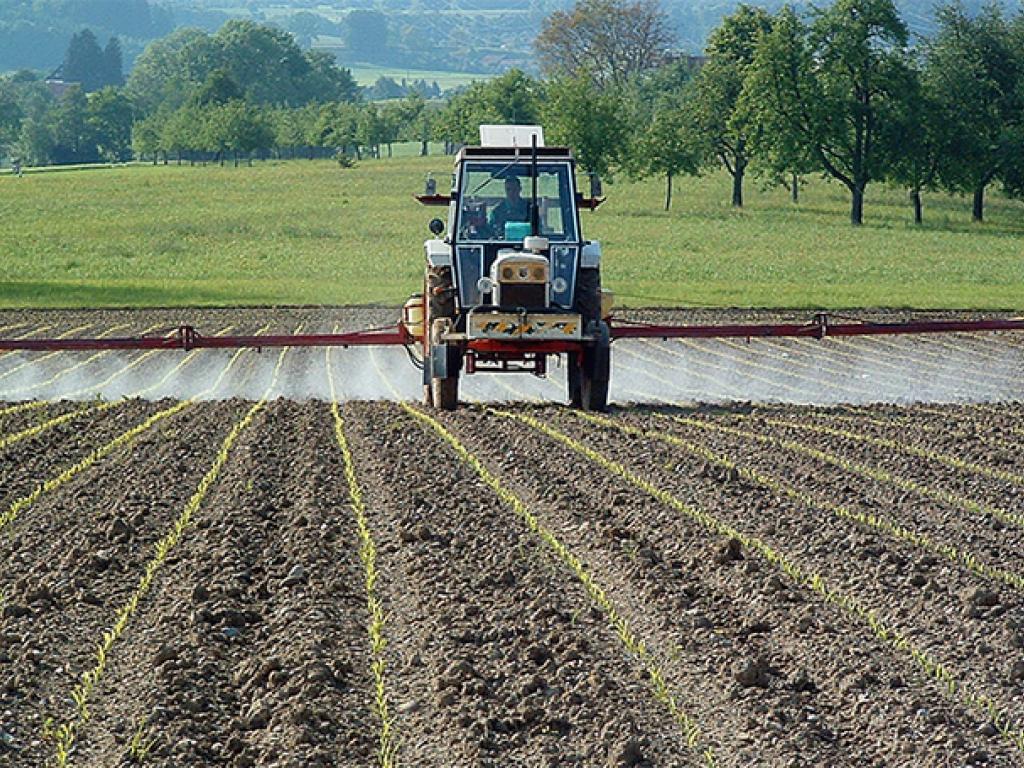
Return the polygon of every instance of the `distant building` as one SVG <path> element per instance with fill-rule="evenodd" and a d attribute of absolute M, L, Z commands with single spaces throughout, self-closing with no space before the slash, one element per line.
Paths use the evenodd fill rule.
<path fill-rule="evenodd" d="M 61 65 L 48 76 L 44 81 L 45 84 L 56 99 L 61 100 L 70 88 L 77 86 L 81 86 L 81 82 L 69 81 L 64 80 L 63 75 L 63 65 Z"/>
<path fill-rule="evenodd" d="M 77 82 L 68 82 L 61 79 L 47 78 L 44 82 L 52 94 L 56 99 L 61 100 L 72 87 L 79 87 L 82 85 Z"/>

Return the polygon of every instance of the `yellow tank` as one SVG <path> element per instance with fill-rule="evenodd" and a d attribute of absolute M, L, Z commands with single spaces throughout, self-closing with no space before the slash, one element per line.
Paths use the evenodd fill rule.
<path fill-rule="evenodd" d="M 422 294 L 414 294 L 405 302 L 402 312 L 402 323 L 408 333 L 418 340 L 422 340 L 424 333 L 424 302 Z"/>

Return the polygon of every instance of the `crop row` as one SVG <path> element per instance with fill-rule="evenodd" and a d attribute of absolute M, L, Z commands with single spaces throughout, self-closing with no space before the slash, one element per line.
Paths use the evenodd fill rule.
<path fill-rule="evenodd" d="M 200 481 L 196 489 L 169 531 L 155 544 L 153 557 L 148 562 L 133 593 L 117 611 L 110 627 L 96 644 L 94 665 L 82 674 L 79 682 L 69 695 L 75 704 L 75 714 L 54 729 L 54 757 L 57 766 L 63 767 L 68 763 L 73 745 L 80 729 L 90 719 L 89 705 L 97 684 L 103 676 L 111 650 L 138 610 L 140 603 L 149 591 L 157 574 L 185 532 L 192 518 L 206 498 L 228 460 L 234 445 L 240 436 L 265 406 L 277 385 L 278 376 L 288 349 L 281 349 L 271 380 L 262 397 L 249 408 L 241 420 L 234 425 L 223 442 L 212 464 Z M 183 401 L 167 411 L 180 410 L 196 401 Z M 231 360 L 235 359 L 245 350 L 239 350 Z M 219 380 L 207 392 L 215 388 Z"/>
<path fill-rule="evenodd" d="M 397 763 L 397 741 L 387 695 L 385 650 L 386 644 L 384 610 L 376 590 L 378 574 L 376 559 L 376 546 L 371 532 L 362 490 L 357 478 L 352 453 L 345 433 L 344 422 L 341 417 L 331 364 L 331 351 L 329 347 L 326 352 L 326 365 L 331 402 L 331 412 L 334 423 L 334 434 L 343 459 L 345 476 L 350 498 L 350 505 L 354 515 L 359 538 L 359 555 L 364 569 L 366 600 L 369 618 L 367 628 L 370 643 L 371 659 L 371 674 L 374 681 L 374 710 L 380 724 L 378 743 L 378 765 L 382 768 L 393 768 Z"/>

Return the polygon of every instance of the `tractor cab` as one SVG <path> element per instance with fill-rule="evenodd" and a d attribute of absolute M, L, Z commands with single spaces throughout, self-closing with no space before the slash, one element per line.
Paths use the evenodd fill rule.
<path fill-rule="evenodd" d="M 484 371 L 546 373 L 548 356 L 566 354 L 570 400 L 579 406 L 604 409 L 607 389 L 607 366 L 598 366 L 596 390 L 586 362 L 595 355 L 587 351 L 602 345 L 607 358 L 607 330 L 600 286 L 600 245 L 583 239 L 579 212 L 582 207 L 596 208 L 602 200 L 596 197 L 584 198 L 576 189 L 576 165 L 570 149 L 544 146 L 542 130 L 536 126 L 481 126 L 481 145 L 463 147 L 456 156 L 451 193 L 439 196 L 432 178 L 420 203 L 448 206 L 447 228 L 439 218 L 430 223 L 434 238 L 425 242 L 426 272 L 420 333 L 423 345 L 424 381 L 429 401 L 440 408 L 455 407 L 458 374 Z"/>

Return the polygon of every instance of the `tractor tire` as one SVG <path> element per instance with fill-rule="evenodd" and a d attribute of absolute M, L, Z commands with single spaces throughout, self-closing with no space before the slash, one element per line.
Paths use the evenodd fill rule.
<path fill-rule="evenodd" d="M 425 311 L 424 327 L 426 331 L 423 357 L 427 372 L 424 381 L 424 406 L 443 408 L 440 404 L 442 398 L 435 397 L 435 388 L 433 380 L 429 377 L 431 332 L 436 319 L 454 319 L 456 312 L 455 290 L 453 282 L 452 267 L 435 267 L 427 266 L 424 279 Z M 457 380 L 455 386 L 455 399 L 457 399 Z M 443 399 L 451 399 L 450 393 Z M 445 410 L 453 410 L 454 406 Z"/>
<path fill-rule="evenodd" d="M 567 390 L 568 401 L 570 406 L 578 409 L 582 407 L 582 390 L 581 355 L 578 353 L 567 353 L 566 360 L 566 368 Z"/>
<path fill-rule="evenodd" d="M 591 328 L 601 320 L 601 281 L 599 268 L 580 268 L 578 275 L 575 309 L 581 314 L 585 330 Z"/>
<path fill-rule="evenodd" d="M 426 271 L 427 321 L 427 329 L 434 320 L 440 318 L 454 318 L 456 310 L 455 292 L 452 271 L 452 267 L 427 267 Z"/>
<path fill-rule="evenodd" d="M 436 352 L 447 356 L 446 367 L 449 373 L 448 377 L 431 376 L 429 386 L 430 405 L 437 410 L 452 411 L 457 409 L 459 377 L 461 362 L 461 350 L 457 345 L 441 343 L 441 336 L 450 325 L 450 319 L 437 317 L 431 325 L 430 336 L 430 343 L 431 355 Z M 427 364 L 432 364 L 428 357 Z"/>
<path fill-rule="evenodd" d="M 446 378 L 432 378 L 431 385 L 431 395 L 432 405 L 435 409 L 443 411 L 452 411 L 456 410 L 458 403 L 458 385 L 459 381 L 458 376 Z"/>
<path fill-rule="evenodd" d="M 593 411 L 602 412 L 607 410 L 608 396 L 610 380 L 610 336 L 608 324 L 599 320 L 596 341 L 584 348 L 582 365 L 580 369 L 580 408 L 585 411 Z"/>

